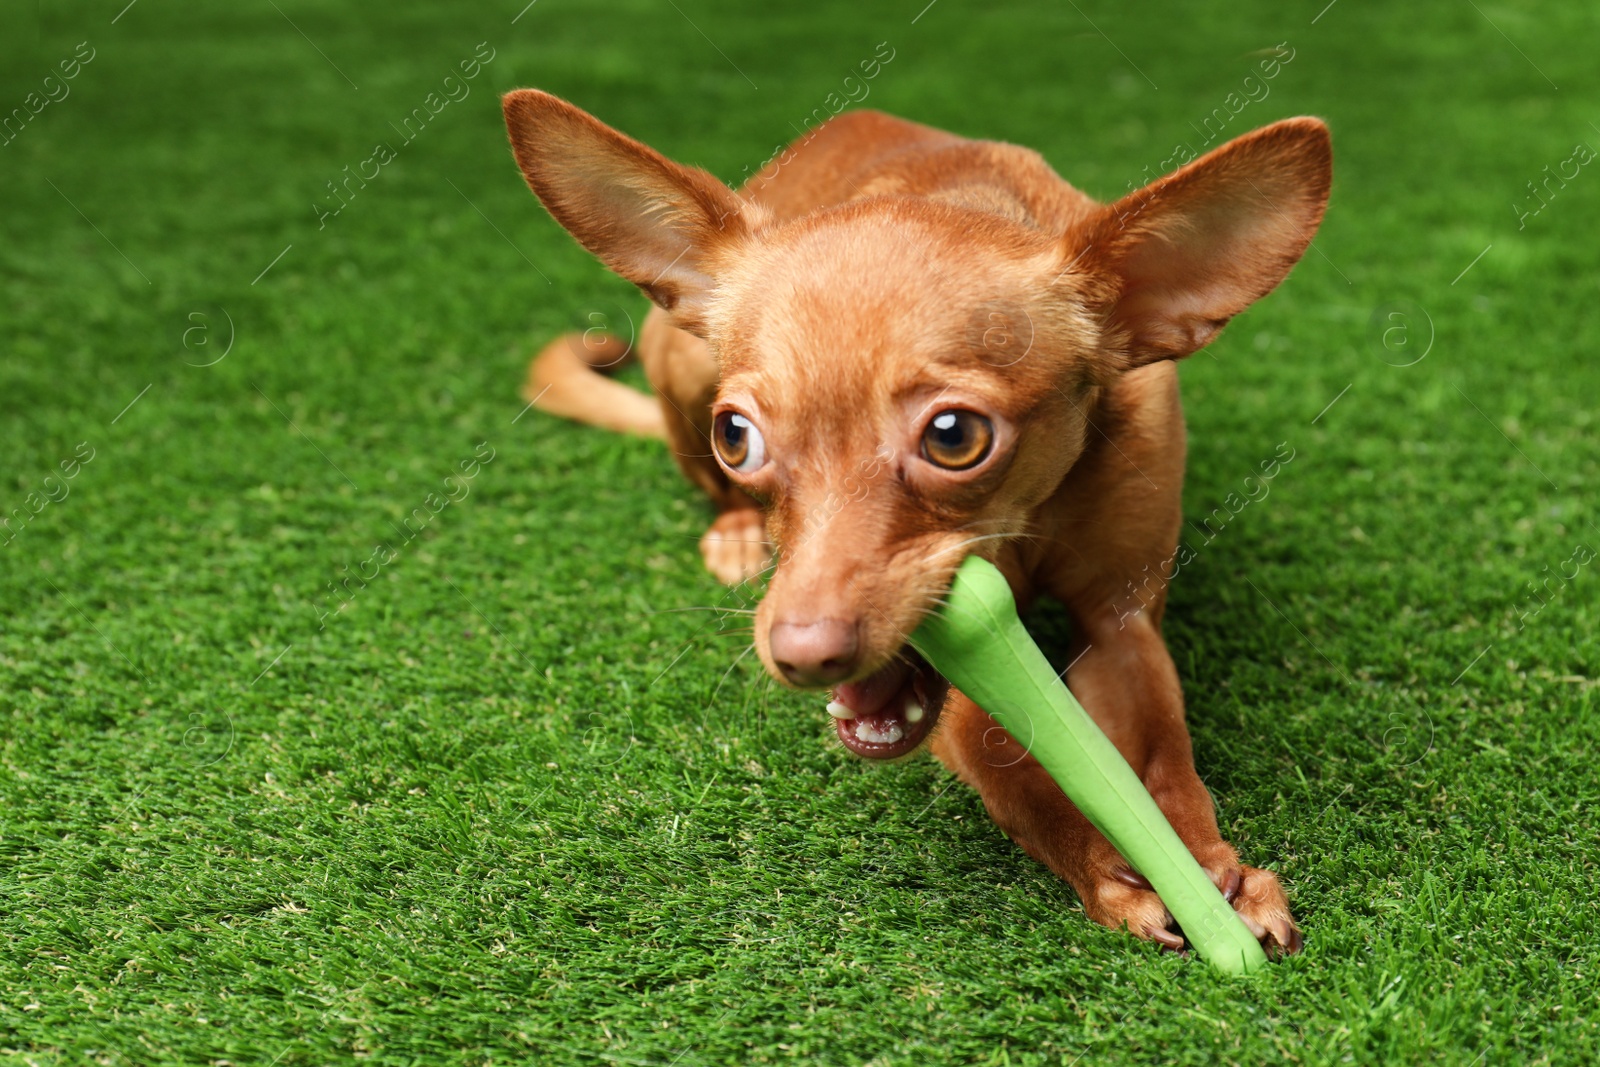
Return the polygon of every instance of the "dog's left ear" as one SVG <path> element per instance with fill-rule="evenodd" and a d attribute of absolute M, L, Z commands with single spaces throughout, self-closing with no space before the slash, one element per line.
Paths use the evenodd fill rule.
<path fill-rule="evenodd" d="M 1081 259 L 1088 269 L 1105 272 L 1117 294 L 1108 325 L 1127 336 L 1130 367 L 1188 355 L 1210 342 L 1230 318 L 1276 287 L 1305 252 L 1325 212 L 1331 183 L 1331 143 L 1327 127 L 1320 119 L 1303 117 L 1280 121 L 1238 138 L 1103 209 L 1085 240 L 1079 235 L 1062 248 L 1066 259 Z"/>

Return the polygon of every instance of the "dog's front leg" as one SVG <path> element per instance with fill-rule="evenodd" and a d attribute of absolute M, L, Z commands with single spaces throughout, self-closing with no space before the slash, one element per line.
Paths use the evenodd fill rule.
<path fill-rule="evenodd" d="M 1177 675 L 1155 624 L 1142 614 L 1092 630 L 1079 627 L 1067 680 L 1074 693 L 1134 768 L 1184 843 L 1268 948 L 1295 951 L 1302 944 L 1281 886 L 1272 872 L 1240 866 L 1236 851 L 1220 835 L 1210 795 L 1195 770 Z M 952 692 L 934 752 L 981 795 L 992 817 L 1020 846 L 1073 885 L 1091 919 L 1176 947 L 1182 946 L 1165 906 L 1017 741 L 963 694 Z"/>

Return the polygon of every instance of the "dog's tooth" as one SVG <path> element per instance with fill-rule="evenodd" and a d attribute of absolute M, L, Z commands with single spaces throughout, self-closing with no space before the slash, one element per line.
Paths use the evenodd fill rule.
<path fill-rule="evenodd" d="M 830 701 L 826 706 L 829 714 L 836 719 L 843 720 L 851 720 L 856 718 L 856 713 L 849 707 L 841 703 L 834 701 Z"/>
<path fill-rule="evenodd" d="M 856 738 L 860 741 L 879 744 L 889 744 L 897 742 L 903 738 L 904 734 L 902 729 L 898 723 L 891 723 L 887 730 L 881 731 L 870 722 L 863 719 L 856 722 L 855 732 Z"/>
<path fill-rule="evenodd" d="M 924 715 L 924 710 L 920 702 L 915 695 L 908 695 L 905 700 L 904 715 L 907 722 L 914 724 L 920 722 Z"/>

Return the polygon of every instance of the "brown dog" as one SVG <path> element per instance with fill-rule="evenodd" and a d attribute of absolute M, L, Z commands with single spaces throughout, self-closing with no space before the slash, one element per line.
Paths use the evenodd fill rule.
<path fill-rule="evenodd" d="M 869 110 L 843 114 L 811 132 L 737 193 L 703 171 L 676 164 L 554 96 L 524 89 L 503 98 L 513 151 L 530 186 L 561 226 L 655 303 L 636 346 L 659 403 L 593 372 L 628 353 L 616 338 L 561 337 L 534 359 L 526 396 L 548 411 L 607 427 L 665 437 L 686 474 L 710 495 L 719 513 L 699 545 L 708 569 L 728 584 L 754 577 L 779 560 L 755 618 L 754 645 L 770 673 L 795 687 L 832 687 L 829 709 L 844 747 L 870 759 L 902 756 L 929 738 L 935 755 L 980 793 L 993 818 L 1017 843 L 1073 885 L 1094 920 L 1181 948 L 1163 903 L 992 718 L 944 681 L 905 644 L 969 551 L 996 563 L 1024 606 L 1039 592 L 1063 602 L 1074 621 L 1069 686 L 1133 766 L 1190 850 L 1269 949 L 1295 951 L 1302 942 L 1276 875 L 1241 863 L 1219 832 L 1211 799 L 1194 767 L 1179 680 L 1161 635 L 1164 580 L 1138 611 L 1126 611 L 1127 589 L 1168 571 L 1179 535 L 1185 442 L 1175 361 L 1207 345 L 1230 318 L 1278 285 L 1307 248 L 1325 210 L 1332 175 L 1329 132 L 1319 119 L 1287 119 L 1241 137 L 1109 206 L 1067 185 L 1034 151 L 966 139 Z"/>

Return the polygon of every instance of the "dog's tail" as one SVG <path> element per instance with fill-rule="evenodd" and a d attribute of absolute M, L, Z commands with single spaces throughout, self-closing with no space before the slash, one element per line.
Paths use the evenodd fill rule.
<path fill-rule="evenodd" d="M 630 344 L 611 334 L 593 330 L 583 333 L 568 333 L 551 342 L 530 362 L 528 378 L 522 392 L 523 398 L 539 409 L 552 414 L 615 431 L 665 439 L 665 421 L 656 398 L 605 377 L 600 373 L 624 366 L 631 356 Z"/>

